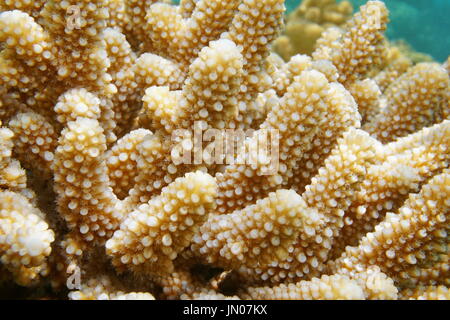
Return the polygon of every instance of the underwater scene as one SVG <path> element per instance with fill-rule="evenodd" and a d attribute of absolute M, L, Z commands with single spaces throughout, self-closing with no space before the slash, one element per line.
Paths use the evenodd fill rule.
<path fill-rule="evenodd" d="M 17 299 L 62 300 L 230 300 L 283 300 L 450 300 L 450 1 L 263 0 L 0 0 L 0 300 Z M 200 314 L 192 302 L 186 314 Z M 166 308 L 160 301 L 151 304 Z"/>
<path fill-rule="evenodd" d="M 450 36 L 448 32 L 450 29 L 450 1 L 446 0 L 384 0 L 390 12 L 390 23 L 386 33 L 390 40 L 404 40 L 416 50 L 428 54 L 438 61 L 443 61 L 448 57 L 450 49 Z M 312 1 L 317 3 L 350 2 L 355 10 L 368 1 L 366 0 L 340 0 L 338 1 Z M 287 13 L 294 11 L 302 1 L 300 0 L 286 0 Z"/>

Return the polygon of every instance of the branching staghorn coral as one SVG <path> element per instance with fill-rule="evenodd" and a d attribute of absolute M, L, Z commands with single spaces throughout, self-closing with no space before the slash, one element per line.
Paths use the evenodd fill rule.
<path fill-rule="evenodd" d="M 336 67 L 339 73 L 339 81 L 347 86 L 358 80 L 363 80 L 373 67 L 381 63 L 381 57 L 383 50 L 384 39 L 383 32 L 387 29 L 388 16 L 388 12 L 386 7 L 383 2 L 377 1 L 368 1 L 348 22 L 343 33 L 337 33 L 332 41 L 319 42 L 318 47 L 312 54 L 315 60 L 326 59 L 330 60 Z"/>
<path fill-rule="evenodd" d="M 56 297 L 68 287 L 70 299 L 238 299 L 259 298 L 296 299 L 382 299 L 433 298 L 445 296 L 449 277 L 446 208 L 447 181 L 438 180 L 448 173 L 448 76 L 440 65 L 429 63 L 412 66 L 412 62 L 383 38 L 388 13 L 381 1 L 369 1 L 342 29 L 332 28 L 323 32 L 313 56 L 297 55 L 286 63 L 269 49 L 282 27 L 283 0 L 184 0 L 178 7 L 162 1 L 106 0 L 76 2 L 51 0 L 31 6 L 5 1 L 1 14 L 0 91 L 0 118 L 6 127 L 0 130 L 0 162 L 1 192 L 21 201 L 6 202 L 17 209 L 3 211 L 6 221 L 15 221 L 34 213 L 42 237 L 29 242 L 9 228 L 2 239 L 12 248 L 40 248 L 37 260 L 12 259 L 7 247 L 0 245 L 2 279 L 13 279 L 22 285 L 33 285 Z M 238 159 L 251 158 L 261 145 L 267 146 L 268 133 L 276 132 L 277 164 L 272 169 L 265 154 L 251 163 L 215 162 L 218 158 L 207 130 L 212 129 L 216 140 L 224 130 L 242 130 L 242 146 L 231 153 Z M 418 223 L 427 223 L 423 216 L 432 213 L 429 234 L 409 233 L 400 224 L 398 244 L 407 241 L 406 250 L 415 250 L 417 264 L 399 249 L 392 249 L 401 259 L 392 263 L 389 240 L 383 245 L 369 241 L 406 210 L 417 211 Z M 393 114 L 394 106 L 410 106 L 419 101 L 433 102 L 422 104 L 419 113 Z M 384 136 L 380 125 L 368 132 L 363 131 L 379 118 L 389 119 L 389 134 Z M 419 84 L 408 81 L 418 75 L 426 75 L 427 91 L 415 96 Z M 71 20 L 70 5 L 79 5 L 81 20 Z M 193 163 L 178 162 L 185 151 L 198 160 Z M 369 246 L 381 257 L 373 262 L 364 250 Z M 195 132 L 196 128 L 204 134 L 199 144 Z M 396 128 L 414 124 L 398 135 Z M 69 282 L 78 276 L 79 287 Z M 405 89 L 410 96 L 396 93 Z"/>
<path fill-rule="evenodd" d="M 353 269 L 358 265 L 377 265 L 384 272 L 393 278 L 399 284 L 414 280 L 414 274 L 407 274 L 408 267 L 415 265 L 423 268 L 430 264 L 438 262 L 440 258 L 435 247 L 441 245 L 444 251 L 448 240 L 446 236 L 448 227 L 446 215 L 449 211 L 448 204 L 449 181 L 450 176 L 447 168 L 443 173 L 435 176 L 416 194 L 412 194 L 402 207 L 398 210 L 398 214 L 388 213 L 383 221 L 375 227 L 375 231 L 367 234 L 360 242 L 357 247 L 348 247 L 345 252 L 338 260 L 335 268 Z"/>
<path fill-rule="evenodd" d="M 365 269 L 352 270 L 340 269 L 337 275 L 344 275 L 357 282 L 359 286 L 363 289 L 365 299 L 374 300 L 393 300 L 398 299 L 398 288 L 394 285 L 394 281 L 384 273 L 380 269 L 378 266 L 370 266 Z"/>
<path fill-rule="evenodd" d="M 264 58 L 269 54 L 268 43 L 277 35 L 284 7 L 281 1 L 272 2 L 268 0 L 264 2 L 256 2 L 243 3 L 234 14 L 239 1 L 201 1 L 197 3 L 191 17 L 187 20 L 182 39 L 174 39 L 174 45 L 181 45 L 179 54 L 172 61 L 162 58 L 167 55 L 157 50 L 152 52 L 163 55 L 144 54 L 136 60 L 125 38 L 116 30 L 106 29 L 108 23 L 105 11 L 109 5 L 116 6 L 118 1 L 98 1 L 94 3 L 78 5 L 82 18 L 78 26 L 65 28 L 66 21 L 61 15 L 70 8 L 71 2 L 60 3 L 48 1 L 40 14 L 39 25 L 24 13 L 20 13 L 36 31 L 36 45 L 38 56 L 33 51 L 28 54 L 37 61 L 41 61 L 43 55 L 48 65 L 38 66 L 36 72 L 45 72 L 32 80 L 26 79 L 27 92 L 31 93 L 29 82 L 37 86 L 52 83 L 53 91 L 35 93 L 33 98 L 21 97 L 35 108 L 39 107 L 40 111 L 52 115 L 52 112 L 42 105 L 53 101 L 67 89 L 66 81 L 69 77 L 73 86 L 82 83 L 89 90 L 98 95 L 101 100 L 101 122 L 106 131 L 108 142 L 115 140 L 113 133 L 123 134 L 122 127 L 132 120 L 140 107 L 140 101 L 145 87 L 153 85 L 169 85 L 173 89 L 177 89 L 183 83 L 183 76 L 180 70 L 186 70 L 202 48 L 223 33 L 225 37 L 235 41 L 244 56 L 246 79 L 241 87 L 243 96 L 249 102 L 258 94 L 252 88 L 259 82 L 254 79 L 261 78 Z M 142 4 L 132 1 L 124 1 L 125 14 L 145 17 L 147 7 Z M 174 10 L 178 7 L 161 4 L 156 4 L 147 10 L 149 15 L 159 17 L 158 7 Z M 16 17 L 19 11 L 4 12 L 6 24 Z M 158 28 L 150 23 L 142 23 L 156 38 Z M 254 25 L 250 34 L 243 35 L 242 23 Z M 58 71 L 57 81 L 45 77 L 50 69 Z M 206 17 L 213 24 L 206 30 L 200 28 Z M 170 46 L 165 45 L 160 49 L 173 54 L 179 50 L 169 50 Z M 23 63 L 7 56 L 7 63 Z M 248 40 L 254 36 L 252 43 L 240 44 L 244 39 Z M 141 18 L 129 16 L 127 20 L 135 22 Z M 254 23 L 255 19 L 267 19 L 266 23 Z M 14 74 L 19 75 L 24 71 L 17 66 Z M 152 37 L 144 37 L 151 38 L 153 47 L 158 41 Z M 255 16 L 247 14 L 251 11 L 260 13 Z M 61 58 L 52 59 L 57 51 Z M 66 36 L 57 38 L 56 33 L 61 33 Z M 27 47 L 21 50 L 26 53 L 31 50 Z M 90 71 L 94 65 L 101 69 Z M 127 54 L 132 55 L 128 60 L 123 57 Z M 111 62 L 120 64 L 111 68 Z M 204 31 L 209 32 L 209 36 L 205 38 Z M 100 6 L 104 6 L 102 10 L 94 10 Z M 14 85 L 19 81 L 15 80 L 9 84 Z M 109 131 L 119 125 L 115 132 Z M 76 71 L 70 71 L 75 65 Z M 274 7 L 278 11 L 274 15 Z M 157 1 L 150 1 L 147 5 Z M 271 14 L 267 14 L 270 7 Z M 34 101 L 37 96 L 39 102 Z"/>
<path fill-rule="evenodd" d="M 301 197 L 292 191 L 280 191 L 270 194 L 268 198 L 258 201 L 256 205 L 226 215 L 214 216 L 200 229 L 200 233 L 194 240 L 193 251 L 210 263 L 227 268 L 232 268 L 243 275 L 247 281 L 266 281 L 277 283 L 286 280 L 291 282 L 295 279 L 309 278 L 324 269 L 324 263 L 333 241 L 343 224 L 342 217 L 354 193 L 355 187 L 363 176 L 365 162 L 374 157 L 380 145 L 377 141 L 368 137 L 367 133 L 350 130 L 344 136 L 317 176 L 312 179 L 312 184 L 306 187 L 306 191 Z M 303 211 L 303 216 L 298 216 L 297 210 Z M 291 203 L 295 204 L 294 209 L 290 207 Z M 346 172 L 343 176 L 339 172 Z M 287 212 L 290 216 L 284 216 Z"/>
<path fill-rule="evenodd" d="M 121 218 L 121 211 L 115 208 L 117 200 L 108 183 L 107 169 L 104 157 L 106 146 L 106 140 L 101 127 L 97 120 L 80 117 L 73 121 L 69 122 L 67 126 L 61 133 L 58 147 L 55 152 L 54 169 L 55 191 L 58 195 L 58 211 L 64 218 L 71 231 L 66 250 L 68 254 L 80 255 L 87 243 L 102 245 L 112 234 L 117 228 Z"/>
<path fill-rule="evenodd" d="M 321 222 L 318 228 L 309 228 L 299 235 L 292 252 L 284 261 L 280 261 L 277 266 L 271 266 L 260 275 L 263 281 L 268 279 L 272 282 L 277 283 L 284 281 L 293 282 L 298 279 L 308 279 L 321 273 L 325 268 L 324 264 L 328 257 L 330 249 L 338 236 L 344 223 L 344 213 L 354 197 L 355 192 L 362 181 L 367 166 L 376 156 L 380 147 L 379 143 L 362 131 L 351 129 L 346 132 L 318 172 L 316 176 L 312 178 L 311 183 L 306 187 L 302 197 L 309 207 L 315 209 L 319 213 Z"/>
<path fill-rule="evenodd" d="M 44 82 L 49 79 L 47 71 L 51 67 L 52 49 L 48 36 L 40 25 L 38 25 L 27 13 L 17 10 L 1 12 L 0 23 L 2 27 L 1 40 L 5 42 L 6 47 L 2 52 L 2 85 L 8 87 L 13 86 L 18 90 L 24 93 L 28 93 Z M 25 68 L 29 67 L 33 72 L 27 76 L 23 74 Z"/>
<path fill-rule="evenodd" d="M 20 191 L 26 187 L 26 175 L 25 171 L 21 168 L 20 164 L 16 159 L 12 158 L 12 150 L 14 146 L 13 138 L 14 134 L 11 130 L 3 127 L 1 127 L 0 130 L 0 189 L 10 189 L 16 191 Z"/>
<path fill-rule="evenodd" d="M 116 283 L 106 276 L 103 276 L 96 279 L 90 279 L 84 284 L 77 291 L 73 291 L 69 293 L 69 298 L 72 300 L 155 300 L 155 297 L 151 293 L 145 292 L 124 292 L 122 286 Z"/>
<path fill-rule="evenodd" d="M 353 7 L 349 1 L 343 1 L 338 3 L 334 0 L 304 0 L 296 9 L 287 16 L 286 27 L 283 35 L 276 39 L 273 45 L 274 49 L 285 61 L 289 61 L 291 57 L 297 54 L 311 54 L 314 50 L 317 40 L 326 29 L 330 27 L 338 27 L 343 25 L 350 18 L 353 11 Z"/>
<path fill-rule="evenodd" d="M 448 287 L 442 286 L 430 286 L 428 287 L 420 287 L 414 290 L 405 290 L 401 292 L 402 298 L 412 300 L 450 300 L 450 292 Z"/>
<path fill-rule="evenodd" d="M 169 91 L 169 87 L 151 87 L 147 89 L 143 99 L 145 113 L 141 122 L 145 127 L 145 119 L 149 122 L 147 126 L 170 136 L 174 130 L 181 128 L 194 128 L 194 121 L 202 121 L 206 123 L 206 127 L 219 128 L 228 127 L 228 123 L 237 117 L 238 111 L 238 101 L 235 96 L 239 94 L 243 73 L 243 57 L 234 43 L 225 39 L 212 42 L 200 52 L 198 58 L 190 65 L 188 76 L 181 91 Z"/>
<path fill-rule="evenodd" d="M 128 215 L 114 235 L 106 244 L 107 253 L 113 257 L 113 264 L 120 269 L 127 265 L 133 270 L 142 270 L 142 272 L 152 272 L 157 274 L 160 272 L 169 273 L 173 271 L 172 262 L 183 249 L 188 246 L 193 235 L 205 219 L 208 212 L 214 208 L 214 199 L 217 188 L 213 177 L 199 171 L 194 173 L 189 173 L 183 178 L 179 178 L 163 189 L 161 195 L 150 200 L 148 204 L 144 204 Z"/>
<path fill-rule="evenodd" d="M 410 193 L 419 191 L 421 185 L 434 175 L 439 173 L 449 165 L 449 156 L 448 149 L 450 144 L 449 137 L 450 121 L 445 121 L 430 128 L 426 128 L 418 132 L 386 145 L 380 155 L 380 162 L 369 167 L 364 181 L 346 215 L 345 224 L 338 242 L 333 247 L 333 256 L 338 257 L 347 245 L 355 246 L 365 234 L 370 231 L 384 219 L 385 215 L 388 211 L 397 210 L 403 203 Z"/>
<path fill-rule="evenodd" d="M 323 60 L 313 61 L 309 56 L 305 55 L 294 55 L 287 63 L 277 66 L 273 76 L 275 80 L 274 84 L 278 95 L 283 96 L 286 92 L 287 88 L 292 82 L 294 78 L 299 75 L 306 70 L 315 70 L 320 72 L 324 74 L 330 82 L 337 82 L 338 74 L 337 70 L 329 60 Z"/>
<path fill-rule="evenodd" d="M 385 95 L 388 102 L 386 107 L 369 122 L 363 128 L 383 142 L 389 142 L 426 127 L 442 121 L 445 108 L 448 108 L 447 97 L 450 81 L 447 73 L 439 64 L 429 64 L 423 63 L 415 66 L 402 76 L 386 90 Z"/>
<path fill-rule="evenodd" d="M 43 0 L 32 1 L 24 0 L 17 1 L 5 0 L 0 3 L 0 11 L 6 11 L 16 9 L 18 9 L 29 14 L 34 18 L 38 17 L 40 11 L 45 3 L 45 1 Z"/>
<path fill-rule="evenodd" d="M 23 285 L 28 285 L 37 280 L 40 275 L 45 275 L 48 273 L 47 258 L 51 252 L 51 244 L 54 240 L 54 235 L 53 231 L 49 229 L 42 213 L 29 202 L 28 199 L 18 193 L 9 191 L 0 191 L 0 256 L 2 265 L 12 272 L 13 276 L 17 282 Z"/>
<path fill-rule="evenodd" d="M 374 76 L 374 80 L 377 84 L 383 93 L 389 86 L 394 81 L 400 76 L 408 70 L 413 64 L 411 60 L 407 57 L 403 55 L 401 51 L 395 46 L 391 46 L 386 48 L 383 60 L 383 66 L 379 69 L 382 69 Z"/>
<path fill-rule="evenodd" d="M 111 76 L 105 71 L 109 63 L 105 50 L 101 45 L 101 31 L 105 28 L 108 12 L 106 8 L 97 11 L 97 6 L 101 6 L 104 1 L 75 3 L 80 11 L 82 18 L 76 29 L 67 26 L 66 17 L 68 7 L 73 3 L 67 2 L 47 1 L 36 20 L 25 13 L 17 10 L 1 12 L 0 24 L 3 24 L 1 38 L 6 41 L 7 47 L 2 53 L 14 50 L 18 55 L 3 55 L 10 67 L 4 68 L 2 85 L 19 93 L 28 107 L 50 118 L 54 116 L 53 107 L 57 97 L 70 87 L 80 85 L 90 90 L 96 91 L 101 97 L 101 106 L 103 110 L 101 117 L 103 126 L 109 129 L 114 127 L 112 109 L 109 100 L 110 95 L 117 90 L 111 83 Z M 114 140 L 115 136 L 111 133 L 109 139 Z M 24 72 L 24 67 L 31 71 Z M 56 73 L 56 77 L 49 76 Z"/>
<path fill-rule="evenodd" d="M 278 34 L 282 25 L 282 14 L 284 10 L 283 0 L 247 1 L 199 0 L 190 14 L 185 11 L 178 12 L 176 7 L 163 4 L 154 4 L 147 13 L 147 25 L 149 34 L 156 53 L 178 62 L 182 70 L 186 70 L 196 57 L 202 48 L 206 46 L 210 41 L 220 37 L 228 39 L 234 42 L 243 55 L 245 76 L 241 90 L 241 99 L 248 103 L 253 100 L 258 92 L 257 90 L 262 91 L 270 80 L 264 71 L 263 61 L 269 54 L 269 44 Z M 190 17 L 183 19 L 183 14 Z M 181 9 L 186 7 L 182 4 Z M 205 24 L 208 28 L 204 29 Z"/>
<path fill-rule="evenodd" d="M 52 174 L 51 167 L 54 156 L 54 152 L 56 148 L 58 138 L 54 128 L 42 115 L 34 112 L 29 112 L 27 113 L 19 113 L 9 121 L 9 127 L 14 131 L 14 153 L 21 161 L 21 163 L 29 168 L 37 167 L 41 172 L 42 170 L 43 177 L 49 178 Z"/>
<path fill-rule="evenodd" d="M 256 205 L 248 206 L 244 209 L 230 214 L 213 216 L 201 227 L 200 232 L 193 241 L 192 250 L 205 257 L 208 262 L 217 264 L 231 269 L 237 266 L 244 266 L 250 269 L 269 265 L 274 262 L 285 260 L 287 255 L 299 234 L 308 228 L 315 228 L 319 221 L 319 216 L 313 209 L 309 209 L 303 199 L 292 190 L 280 190 L 270 194 L 266 199 L 257 200 Z"/>
<path fill-rule="evenodd" d="M 279 146 L 280 162 L 278 171 L 276 175 L 264 175 L 263 166 L 254 169 L 245 165 L 237 164 L 227 166 L 224 172 L 217 175 L 219 190 L 218 201 L 217 199 L 219 213 L 228 213 L 233 211 L 264 197 L 277 188 L 287 184 L 297 166 L 300 161 L 313 153 L 315 141 L 322 132 L 330 138 L 338 138 L 339 133 L 333 137 L 332 131 L 358 124 L 358 116 L 353 98 L 349 94 L 343 87 L 336 83 L 329 83 L 324 75 L 316 71 L 306 71 L 295 79 L 285 94 L 267 116 L 266 120 L 261 126 L 261 130 L 279 130 Z M 258 130 L 252 139 L 258 139 Z"/>
<path fill-rule="evenodd" d="M 169 57 L 183 65 L 184 69 L 190 65 L 197 55 L 201 48 L 207 46 L 209 41 L 217 39 L 221 33 L 227 30 L 233 18 L 233 12 L 239 4 L 239 1 L 225 1 L 219 0 L 209 1 L 199 0 L 189 13 L 184 10 L 179 12 L 177 7 L 171 6 L 167 4 L 157 4 L 151 7 L 146 16 L 146 27 L 156 53 Z M 203 26 L 208 26 L 207 30 L 203 30 Z M 183 19 L 183 14 L 188 17 Z M 182 3 L 181 9 L 185 8 Z"/>
<path fill-rule="evenodd" d="M 435 263 L 429 267 L 421 267 L 413 266 L 405 270 L 404 274 L 409 277 L 407 285 L 410 287 L 418 287 L 426 285 L 433 286 L 441 285 L 449 287 L 449 257 L 448 253 L 444 253 L 439 255 L 439 262 Z"/>
<path fill-rule="evenodd" d="M 358 110 L 362 117 L 361 122 L 362 126 L 366 123 L 371 121 L 377 115 L 380 110 L 381 106 L 381 91 L 375 80 L 370 79 L 366 79 L 362 81 L 357 81 L 350 86 L 349 90 L 355 99 L 358 106 Z"/>
<path fill-rule="evenodd" d="M 364 294 L 362 289 L 356 281 L 352 280 L 347 277 L 338 275 L 329 276 L 325 275 L 320 278 L 321 279 L 315 278 L 309 281 L 301 281 L 295 284 L 281 285 L 274 287 L 248 288 L 246 292 L 242 294 L 242 298 L 257 300 L 343 300 L 360 300 L 364 299 Z"/>
<path fill-rule="evenodd" d="M 138 174 L 136 169 L 138 164 L 137 165 L 141 151 L 139 147 L 146 137 L 152 134 L 149 130 L 143 129 L 137 129 L 139 130 L 134 130 L 117 141 L 111 148 L 106 156 L 107 162 L 109 180 L 114 193 L 121 199 L 125 198 L 128 194 L 130 189 L 135 185 Z"/>
<path fill-rule="evenodd" d="M 101 34 L 106 25 L 108 16 L 108 9 L 101 6 L 108 3 L 108 1 L 66 1 L 62 2 L 56 1 L 47 1 L 40 13 L 42 23 L 50 38 L 51 44 L 55 51 L 56 65 L 58 76 L 61 80 L 67 80 L 71 81 L 71 86 L 81 85 L 86 88 L 88 82 L 92 83 L 90 89 L 111 90 L 110 86 L 107 85 L 111 80 L 109 75 L 104 71 L 109 61 L 107 58 L 105 49 L 100 46 Z M 68 26 L 66 20 L 67 9 L 71 5 L 76 5 L 80 11 L 80 23 L 76 26 Z M 59 37 L 62 33 L 65 37 Z"/>

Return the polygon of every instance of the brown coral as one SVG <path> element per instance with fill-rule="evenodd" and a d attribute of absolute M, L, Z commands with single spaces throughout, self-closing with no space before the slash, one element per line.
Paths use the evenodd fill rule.
<path fill-rule="evenodd" d="M 283 35 L 276 39 L 273 45 L 274 49 L 285 61 L 289 61 L 291 57 L 297 54 L 311 54 L 314 50 L 316 42 L 324 31 L 330 27 L 338 27 L 343 25 L 350 18 L 353 11 L 353 7 L 349 1 L 343 1 L 338 3 L 334 0 L 333 1 L 325 0 L 305 0 L 292 12 L 287 17 L 286 28 Z"/>
<path fill-rule="evenodd" d="M 49 1 L 44 3 L 4 2 L 0 16 L 2 48 L 0 54 L 0 119 L 7 128 L 0 129 L 0 194 L 4 196 L 0 237 L 1 277 L 45 290 L 52 284 L 52 296 L 67 286 L 72 299 L 160 298 L 169 299 L 222 299 L 255 298 L 310 299 L 356 298 L 361 299 L 433 298 L 445 296 L 448 283 L 447 219 L 449 99 L 447 70 L 435 63 L 421 63 L 409 69 L 413 61 L 382 36 L 388 19 L 385 7 L 381 1 L 370 1 L 346 23 L 348 6 L 325 0 L 323 10 L 316 10 L 313 1 L 306 1 L 305 19 L 341 25 L 323 32 L 312 57 L 298 54 L 286 63 L 269 49 L 282 27 L 283 0 L 185 0 L 178 6 L 164 2 L 127 0 Z M 238 132 L 238 148 L 225 155 L 217 148 L 228 131 Z M 70 21 L 73 5 L 79 5 L 81 20 Z M 273 157 L 258 152 L 263 146 Z M 190 153 L 194 163 L 185 160 Z M 69 282 L 78 276 L 79 284 Z M 30 241 L 29 231 L 36 231 Z"/>

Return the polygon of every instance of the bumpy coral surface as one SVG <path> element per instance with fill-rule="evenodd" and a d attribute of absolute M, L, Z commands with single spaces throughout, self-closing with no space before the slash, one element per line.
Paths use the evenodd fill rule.
<path fill-rule="evenodd" d="M 417 63 L 383 37 L 390 15 L 382 1 L 369 1 L 352 16 L 348 2 L 306 1 L 293 15 L 302 18 L 299 26 L 314 44 L 297 39 L 309 47 L 302 51 L 279 56 L 270 49 L 283 30 L 284 0 L 182 0 L 179 5 L 153 0 L 88 0 L 0 1 L 0 288 L 29 287 L 45 298 L 104 299 L 449 299 L 450 99 L 449 61 L 443 65 L 432 62 Z"/>
<path fill-rule="evenodd" d="M 348 1 L 324 0 L 304 0 L 296 9 L 287 16 L 286 23 L 286 27 L 283 35 L 276 39 L 273 45 L 275 50 L 283 59 L 288 60 L 293 56 L 297 54 L 311 54 L 315 47 L 316 42 L 327 28 L 332 27 L 339 27 L 345 24 L 347 20 L 351 17 L 353 10 L 352 4 Z"/>

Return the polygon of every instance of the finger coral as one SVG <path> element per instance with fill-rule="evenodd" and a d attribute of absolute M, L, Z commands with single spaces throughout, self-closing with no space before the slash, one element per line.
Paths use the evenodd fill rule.
<path fill-rule="evenodd" d="M 403 203 L 411 192 L 418 192 L 420 188 L 429 178 L 447 168 L 449 163 L 448 149 L 450 136 L 448 132 L 450 125 L 449 121 L 445 121 L 430 128 L 426 128 L 418 132 L 386 145 L 379 156 L 383 159 L 382 163 L 376 163 L 368 167 L 364 182 L 356 193 L 356 199 L 352 202 L 346 215 L 345 222 L 339 241 L 333 248 L 334 256 L 338 256 L 347 245 L 356 245 L 365 234 L 373 229 L 385 216 L 388 211 L 397 210 Z"/>
<path fill-rule="evenodd" d="M 402 76 L 386 90 L 385 95 L 388 102 L 386 107 L 370 121 L 363 128 L 383 142 L 389 142 L 406 135 L 412 133 L 441 121 L 443 117 L 444 109 L 448 108 L 446 95 L 449 88 L 449 78 L 447 72 L 438 64 L 430 64 L 417 64 Z"/>
<path fill-rule="evenodd" d="M 56 148 L 58 138 L 55 128 L 41 115 L 34 112 L 27 113 L 19 113 L 9 121 L 9 126 L 14 133 L 14 154 L 20 159 L 22 164 L 28 168 L 32 168 L 36 166 L 42 171 L 43 176 L 49 178 L 52 174 L 52 170 L 51 166 L 54 159 L 54 152 Z"/>
<path fill-rule="evenodd" d="M 446 237 L 448 226 L 445 214 L 448 212 L 449 173 L 447 169 L 444 172 L 435 176 L 416 194 L 411 194 L 402 207 L 398 210 L 398 214 L 388 213 L 383 221 L 375 227 L 374 231 L 363 237 L 357 247 L 347 247 L 346 252 L 337 260 L 337 268 L 355 269 L 357 265 L 378 265 L 383 272 L 392 277 L 398 283 L 413 281 L 415 274 L 407 272 L 409 267 L 414 266 L 425 268 L 440 261 L 441 257 L 440 250 L 444 250 L 444 260 L 445 258 Z"/>
<path fill-rule="evenodd" d="M 357 282 L 346 277 L 338 275 L 330 276 L 325 275 L 319 279 L 315 278 L 309 281 L 301 281 L 295 284 L 286 285 L 282 284 L 276 287 L 266 288 L 248 288 L 246 294 L 245 292 L 242 297 L 257 300 L 313 300 L 360 300 L 364 299 L 364 294 L 362 288 L 358 286 Z"/>
<path fill-rule="evenodd" d="M 416 300 L 450 300 L 450 293 L 448 288 L 444 286 L 440 286 L 436 287 L 431 286 L 429 287 L 424 287 L 413 290 L 406 290 L 401 293 L 405 299 Z"/>
<path fill-rule="evenodd" d="M 116 287 L 114 285 L 108 277 L 102 277 L 98 279 L 91 279 L 84 284 L 82 286 L 79 290 L 70 292 L 69 295 L 69 299 L 74 300 L 156 300 L 152 294 L 145 292 L 126 292 L 122 291 Z"/>
<path fill-rule="evenodd" d="M 281 49 L 284 6 L 283 0 L 182 0 L 179 5 L 157 0 L 10 1 L 0 1 L 0 237 L 0 279 L 9 286 L 27 286 L 48 297 L 77 299 L 448 299 L 449 274 L 448 259 L 450 84 L 447 64 L 415 61 L 397 45 L 384 39 L 389 14 L 382 1 L 369 1 L 353 15 L 348 1 L 305 1 L 287 22 L 286 36 L 297 27 L 310 35 L 300 52 L 284 52 L 280 58 L 271 48 Z"/>
<path fill-rule="evenodd" d="M 17 193 L 9 191 L 0 191 L 0 256 L 2 265 L 11 271 L 17 282 L 24 285 L 28 285 L 34 281 L 41 275 L 45 275 L 48 273 L 47 258 L 51 252 L 51 244 L 54 240 L 54 235 L 53 231 L 49 229 L 42 213 L 36 208 L 23 196 Z"/>
<path fill-rule="evenodd" d="M 218 201 L 218 212 L 223 213 L 229 213 L 266 196 L 280 186 L 286 185 L 291 177 L 291 184 L 296 184 L 294 170 L 299 166 L 302 159 L 306 161 L 314 154 L 315 148 L 323 148 L 319 137 L 323 134 L 331 140 L 327 141 L 331 148 L 345 128 L 359 125 L 359 117 L 354 100 L 342 86 L 336 83 L 330 83 L 322 73 L 314 71 L 305 71 L 293 81 L 286 93 L 280 100 L 277 106 L 270 111 L 265 121 L 261 126 L 261 130 L 279 130 L 279 155 L 280 163 L 276 175 L 264 175 L 264 165 L 254 169 L 245 165 L 237 164 L 227 166 L 223 172 L 217 175 L 219 188 Z M 253 141 L 257 140 L 259 133 L 258 130 L 253 137 Z"/>
<path fill-rule="evenodd" d="M 326 29 L 330 27 L 338 27 L 343 25 L 351 17 L 353 10 L 352 4 L 348 1 L 341 2 L 325 0 L 305 0 L 292 12 L 287 17 L 286 27 L 282 36 L 276 39 L 273 45 L 275 51 L 288 62 L 292 56 L 299 54 L 311 54 L 314 50 L 317 40 Z"/>
<path fill-rule="evenodd" d="M 280 190 L 270 194 L 267 198 L 257 201 L 255 205 L 248 206 L 242 210 L 225 215 L 212 216 L 200 229 L 200 233 L 193 240 L 192 250 L 197 251 L 210 263 L 217 263 L 225 267 L 239 269 L 240 265 L 251 269 L 269 265 L 285 259 L 295 240 L 304 229 L 317 227 L 319 220 L 319 216 L 313 209 L 309 209 L 303 199 L 292 190 Z"/>
<path fill-rule="evenodd" d="M 357 80 L 360 80 L 367 75 L 372 67 L 381 64 L 381 57 L 383 50 L 384 32 L 387 28 L 388 16 L 388 11 L 384 3 L 377 1 L 368 1 L 348 22 L 344 30 L 341 34 L 336 34 L 336 38 L 330 43 L 324 42 L 319 44 L 317 48 L 311 55 L 316 59 L 328 59 L 335 65 L 339 72 L 339 82 L 348 85 Z M 331 46 L 332 50 L 326 50 Z"/>
<path fill-rule="evenodd" d="M 55 152 L 54 169 L 55 191 L 58 196 L 58 212 L 62 215 L 71 231 L 70 238 L 72 243 L 67 246 L 67 253 L 80 255 L 85 245 L 91 243 L 103 245 L 106 240 L 111 237 L 113 232 L 117 227 L 121 217 L 119 210 L 115 209 L 117 199 L 108 184 L 107 173 L 107 168 L 105 163 L 104 154 L 106 147 L 106 140 L 101 127 L 97 120 L 79 117 L 76 121 L 69 122 L 67 127 L 61 133 L 58 147 Z"/>
<path fill-rule="evenodd" d="M 183 249 L 188 246 L 194 233 L 206 218 L 206 214 L 214 208 L 214 199 L 217 188 L 213 177 L 199 171 L 195 173 L 189 173 L 183 178 L 179 178 L 162 190 L 161 195 L 152 199 L 146 204 L 139 206 L 137 210 L 129 214 L 120 227 L 106 244 L 106 252 L 113 257 L 113 264 L 120 268 L 129 265 L 132 270 L 141 270 L 145 272 L 173 272 L 172 262 Z"/>
<path fill-rule="evenodd" d="M 14 133 L 9 129 L 1 127 L 0 130 L 0 187 L 2 189 L 21 190 L 26 187 L 26 175 L 25 171 L 21 168 L 20 164 L 16 159 L 12 158 L 14 143 L 13 141 Z"/>

